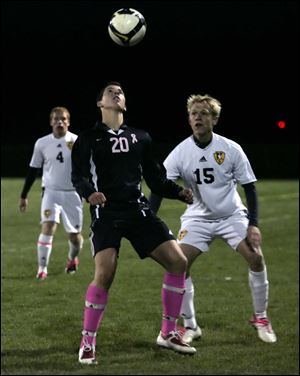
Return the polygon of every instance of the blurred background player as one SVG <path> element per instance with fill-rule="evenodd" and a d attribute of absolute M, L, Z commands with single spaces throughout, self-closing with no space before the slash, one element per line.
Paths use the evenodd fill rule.
<path fill-rule="evenodd" d="M 215 238 L 221 238 L 231 247 L 244 257 L 249 266 L 249 284 L 252 295 L 254 314 L 249 322 L 257 329 L 259 338 L 265 342 L 276 342 L 276 336 L 267 315 L 268 293 L 269 286 L 266 267 L 261 249 L 261 235 L 258 225 L 258 206 L 256 188 L 254 183 L 256 179 L 249 162 L 240 145 L 229 139 L 213 133 L 213 128 L 217 124 L 221 110 L 220 102 L 208 95 L 191 95 L 187 101 L 188 120 L 192 130 L 193 134 L 178 145 L 168 156 L 164 162 L 167 172 L 167 177 L 172 180 L 182 178 L 185 186 L 192 188 L 194 196 L 193 204 L 189 205 L 181 217 L 181 226 L 177 240 L 188 260 L 186 288 L 181 309 L 181 313 L 184 323 L 183 340 L 188 343 L 201 336 L 202 332 L 196 320 L 194 305 L 194 288 L 190 274 L 190 268 L 197 257 L 208 250 L 210 245 Z M 152 193 L 149 198 L 150 206 L 155 213 L 158 209 L 161 201 L 160 197 Z M 241 184 L 245 192 L 247 208 L 243 204 L 237 190 L 237 183 Z"/>
<path fill-rule="evenodd" d="M 38 238 L 37 246 L 38 264 L 37 279 L 42 280 L 47 278 L 48 271 L 47 269 L 52 249 L 53 238 L 57 228 L 61 216 L 65 230 L 69 236 L 69 250 L 67 264 L 65 270 L 68 274 L 76 272 L 79 262 L 78 255 L 83 244 L 83 238 L 81 234 L 83 219 L 83 207 L 82 200 L 76 191 L 71 181 L 71 153 L 72 147 L 78 136 L 68 131 L 70 124 L 70 112 L 64 107 L 54 107 L 50 113 L 50 125 L 52 128 L 52 133 L 37 140 L 35 144 L 28 174 L 26 178 L 19 202 L 19 207 L 21 212 L 25 212 L 28 205 L 27 195 L 41 168 L 43 169 L 42 180 L 43 193 L 41 207 L 41 232 Z"/>

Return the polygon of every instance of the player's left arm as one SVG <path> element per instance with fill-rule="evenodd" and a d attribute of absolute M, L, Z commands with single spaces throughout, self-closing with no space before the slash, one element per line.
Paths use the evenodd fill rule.
<path fill-rule="evenodd" d="M 170 153 L 167 157 L 164 162 L 164 166 L 167 172 L 167 178 L 175 182 L 180 176 L 179 172 L 178 171 L 178 165 L 177 167 L 178 160 L 176 152 L 178 151 L 175 147 Z M 150 208 L 156 215 L 161 205 L 163 198 L 162 196 L 155 193 L 151 191 L 148 199 Z"/>
<path fill-rule="evenodd" d="M 167 198 L 172 199 L 177 199 L 188 204 L 192 204 L 193 200 L 193 194 L 191 188 L 184 188 L 175 183 L 174 181 L 167 178 L 167 173 L 166 169 L 164 165 L 158 163 L 155 158 L 152 148 L 152 141 L 150 136 L 146 132 L 143 139 L 144 145 L 142 159 L 143 176 L 147 184 L 151 191 L 157 195 Z"/>
<path fill-rule="evenodd" d="M 254 182 L 242 185 L 245 193 L 247 205 L 248 210 L 249 222 L 247 233 L 247 240 L 249 244 L 254 251 L 258 250 L 261 244 L 262 239 L 260 230 L 258 226 L 258 201 L 256 189 Z"/>
<path fill-rule="evenodd" d="M 95 188 L 91 184 L 89 181 L 90 159 L 91 153 L 91 149 L 89 135 L 86 133 L 77 138 L 72 148 L 71 156 L 72 166 L 71 179 L 73 185 L 80 196 L 85 198 L 87 202 L 89 202 L 89 198 L 92 194 L 96 192 Z"/>
<path fill-rule="evenodd" d="M 25 212 L 27 208 L 28 204 L 28 201 L 27 196 L 37 176 L 40 169 L 40 168 L 31 167 L 30 165 L 29 170 L 27 176 L 25 180 L 24 184 L 20 197 L 19 204 L 19 208 L 21 212 Z"/>
<path fill-rule="evenodd" d="M 148 200 L 150 209 L 151 209 L 156 215 L 158 211 L 161 205 L 161 204 L 163 197 L 154 193 L 151 190 Z"/>

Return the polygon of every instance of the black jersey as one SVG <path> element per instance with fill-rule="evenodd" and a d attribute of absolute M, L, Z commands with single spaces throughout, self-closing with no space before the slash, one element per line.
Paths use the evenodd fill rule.
<path fill-rule="evenodd" d="M 141 190 L 141 181 L 144 178 L 149 188 L 154 192 L 166 198 L 180 199 L 178 195 L 182 188 L 172 181 L 166 178 L 166 171 L 164 167 L 155 161 L 152 150 L 152 141 L 150 135 L 145 131 L 129 127 L 123 124 L 119 130 L 115 132 L 108 127 L 104 123 L 97 122 L 95 126 L 79 135 L 72 149 L 72 181 L 78 193 L 86 199 L 94 192 L 103 192 L 107 200 L 104 209 L 120 211 L 125 209 L 142 207 L 140 205 L 147 205 L 147 200 Z"/>

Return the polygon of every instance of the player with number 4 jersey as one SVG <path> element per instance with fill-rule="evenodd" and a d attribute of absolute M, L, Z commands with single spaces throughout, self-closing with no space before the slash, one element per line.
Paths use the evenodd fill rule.
<path fill-rule="evenodd" d="M 63 137 L 59 138 L 55 137 L 52 133 L 37 140 L 34 147 L 32 158 L 30 163 L 30 167 L 35 168 L 43 168 L 42 182 L 42 186 L 57 191 L 76 191 L 71 181 L 71 167 L 70 158 L 73 145 L 77 139 L 77 135 L 68 131 Z"/>
<path fill-rule="evenodd" d="M 41 208 L 41 220 L 42 228 L 37 242 L 38 264 L 38 271 L 36 276 L 38 280 L 45 280 L 48 275 L 48 266 L 52 248 L 53 238 L 61 217 L 66 232 L 68 233 L 69 251 L 67 262 L 65 269 L 66 273 L 72 274 L 77 271 L 79 262 L 78 255 L 83 243 L 83 239 L 81 234 L 83 218 L 83 209 L 82 200 L 76 191 L 71 180 L 71 152 L 73 145 L 77 139 L 77 135 L 68 131 L 70 123 L 70 112 L 64 107 L 56 107 L 50 111 L 50 125 L 52 128 L 52 133 L 37 140 L 35 144 L 28 175 L 25 181 L 20 200 L 19 206 L 22 213 L 27 209 L 28 203 L 27 195 L 36 177 L 39 170 L 43 169 L 42 178 L 42 182 L 43 194 Z"/>

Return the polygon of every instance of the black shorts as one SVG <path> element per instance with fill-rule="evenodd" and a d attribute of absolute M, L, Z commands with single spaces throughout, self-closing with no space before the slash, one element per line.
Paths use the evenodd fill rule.
<path fill-rule="evenodd" d="M 156 216 L 151 210 L 137 211 L 128 213 L 108 212 L 103 211 L 100 218 L 95 220 L 91 226 L 90 240 L 91 240 L 93 256 L 102 250 L 109 248 L 115 248 L 119 252 L 122 238 L 124 237 L 130 241 L 133 247 L 141 259 L 148 257 L 151 252 L 162 243 L 166 241 L 175 239 L 172 233 L 163 221 Z"/>

